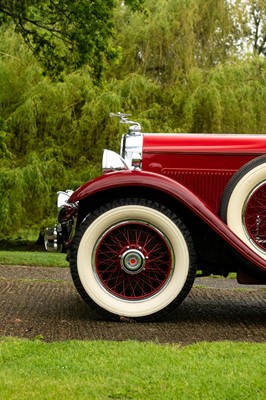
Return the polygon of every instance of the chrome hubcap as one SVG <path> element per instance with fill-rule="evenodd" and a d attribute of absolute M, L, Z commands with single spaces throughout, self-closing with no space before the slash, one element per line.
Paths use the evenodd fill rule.
<path fill-rule="evenodd" d="M 140 272 L 144 269 L 145 265 L 145 258 L 142 252 L 136 249 L 129 249 L 122 254 L 120 260 L 121 268 L 126 272 L 130 274 L 136 274 Z"/>

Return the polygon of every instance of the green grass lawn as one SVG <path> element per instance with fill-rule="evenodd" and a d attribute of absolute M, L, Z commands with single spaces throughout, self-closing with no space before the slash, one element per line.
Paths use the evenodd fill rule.
<path fill-rule="evenodd" d="M 66 260 L 66 254 L 58 253 L 51 253 L 44 251 L 14 251 L 2 250 L 0 253 L 0 264 L 11 265 L 31 265 L 55 267 L 67 267 L 68 263 Z"/>
<path fill-rule="evenodd" d="M 241 399 L 252 400 L 265 400 L 266 392 L 265 372 L 266 368 L 266 344 L 221 342 L 213 343 L 200 343 L 184 347 L 176 345 L 162 345 L 154 343 L 126 342 L 88 342 L 76 341 L 45 343 L 38 340 L 34 341 L 3 337 L 0 341 L 0 396 L 2 400 L 32 399 L 36 400 L 123 399 L 163 400 L 161 399 L 200 400 L 237 400 Z"/>

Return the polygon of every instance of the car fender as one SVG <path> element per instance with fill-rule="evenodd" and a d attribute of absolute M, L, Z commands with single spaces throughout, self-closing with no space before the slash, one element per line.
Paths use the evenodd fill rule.
<path fill-rule="evenodd" d="M 86 183 L 76 190 L 70 197 L 68 203 L 75 203 L 83 199 L 98 193 L 114 188 L 136 186 L 150 188 L 162 191 L 166 194 L 171 196 L 177 201 L 182 203 L 208 225 L 214 231 L 219 235 L 244 257 L 264 272 L 266 272 L 266 261 L 257 254 L 250 248 L 239 238 L 234 233 L 208 205 L 207 203 L 181 184 L 165 176 L 151 172 L 143 171 L 136 171 L 124 170 L 126 171 L 113 172 L 105 174 Z"/>

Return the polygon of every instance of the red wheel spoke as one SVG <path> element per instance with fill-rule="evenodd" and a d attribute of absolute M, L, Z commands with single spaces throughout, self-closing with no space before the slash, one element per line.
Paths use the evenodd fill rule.
<path fill-rule="evenodd" d="M 130 300 L 146 298 L 151 296 L 160 291 L 169 277 L 171 270 L 172 263 L 171 250 L 169 245 L 165 238 L 156 229 L 149 225 L 142 222 L 135 221 L 124 224 L 120 224 L 111 229 L 102 237 L 97 246 L 95 256 L 96 271 L 100 280 L 106 289 L 116 296 Z M 136 271 L 134 268 L 136 263 Z"/>

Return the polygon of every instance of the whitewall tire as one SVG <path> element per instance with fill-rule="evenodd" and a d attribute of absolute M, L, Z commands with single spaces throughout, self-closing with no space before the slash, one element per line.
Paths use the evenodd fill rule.
<path fill-rule="evenodd" d="M 117 200 L 102 206 L 87 217 L 78 229 L 72 245 L 70 263 L 73 280 L 83 299 L 95 309 L 103 313 L 123 317 L 130 317 L 138 319 L 153 320 L 169 312 L 179 304 L 187 295 L 193 283 L 196 271 L 194 247 L 189 233 L 184 225 L 174 213 L 161 205 L 145 199 L 130 199 Z"/>
<path fill-rule="evenodd" d="M 266 260 L 266 156 L 262 156 L 252 160 L 241 168 L 232 178 L 229 182 L 224 192 L 221 204 L 221 217 L 234 232 L 241 239 L 255 252 Z"/>

